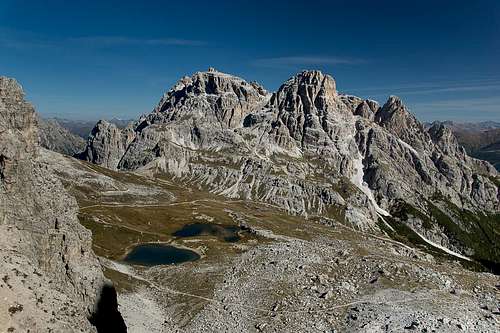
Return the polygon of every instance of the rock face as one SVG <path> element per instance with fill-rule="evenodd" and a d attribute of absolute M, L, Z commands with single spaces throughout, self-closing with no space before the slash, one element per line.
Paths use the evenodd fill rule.
<path fill-rule="evenodd" d="M 82 152 L 86 146 L 86 141 L 81 137 L 73 134 L 59 124 L 57 120 L 53 119 L 40 119 L 38 120 L 40 143 L 40 145 L 45 148 L 65 155 L 72 156 Z"/>
<path fill-rule="evenodd" d="M 105 282 L 100 265 L 91 248 L 91 233 L 80 225 L 77 219 L 77 205 L 75 199 L 67 194 L 60 182 L 52 172 L 50 166 L 38 161 L 38 136 L 37 119 L 33 107 L 25 101 L 21 87 L 12 79 L 0 77 L 0 249 L 0 296 L 2 300 L 0 307 L 0 331 L 11 332 L 68 332 L 76 330 L 95 331 L 88 319 L 94 311 L 94 306 L 99 298 L 99 293 Z"/>
<path fill-rule="evenodd" d="M 185 77 L 163 96 L 155 110 L 156 117 L 149 117 L 150 122 L 166 122 L 178 120 L 185 116 L 192 117 L 197 112 L 199 116 L 214 125 L 223 129 L 240 127 L 245 116 L 260 105 L 267 93 L 262 87 L 255 83 L 248 83 L 242 79 L 219 72 L 212 68 L 207 72 L 200 72 L 190 77 Z"/>
<path fill-rule="evenodd" d="M 93 163 L 98 164 L 111 169 L 116 169 L 120 161 L 128 146 L 134 137 L 134 133 L 131 127 L 127 127 L 123 129 L 119 129 L 116 125 L 108 122 L 104 120 L 100 120 L 94 127 L 89 135 L 86 148 L 79 157 Z"/>
<path fill-rule="evenodd" d="M 379 126 L 368 124 L 368 128 L 358 134 L 363 133 L 364 141 L 360 143 L 365 153 L 364 161 L 366 170 L 367 181 L 372 189 L 390 199 L 400 199 L 411 202 L 413 196 L 416 200 L 411 203 L 418 204 L 418 193 L 429 199 L 435 192 L 450 198 L 452 203 L 462 208 L 492 211 L 498 211 L 499 205 L 496 186 L 488 178 L 496 175 L 496 171 L 488 163 L 470 158 L 458 145 L 452 134 L 443 129 L 433 127 L 427 132 L 421 123 L 411 115 L 398 97 L 390 97 L 386 104 L 376 113 L 375 120 Z M 485 196 L 489 198 L 485 200 L 476 199 Z M 381 163 L 385 163 L 387 167 L 381 167 Z M 478 179 L 476 185 L 474 179 Z"/>
<path fill-rule="evenodd" d="M 444 122 L 437 122 L 430 124 L 426 124 L 428 127 L 441 125 L 441 124 L 450 129 L 456 137 L 460 145 L 464 147 L 469 155 L 489 162 L 495 166 L 497 170 L 500 170 L 500 123 L 492 122 L 468 123 L 456 123 L 448 121 Z"/>
<path fill-rule="evenodd" d="M 399 98 L 392 95 L 381 108 L 377 102 L 339 93 L 333 78 L 318 71 L 304 71 L 289 79 L 272 95 L 258 85 L 212 69 L 182 79 L 163 96 L 158 106 L 148 115 L 142 117 L 123 134 L 97 124 L 93 140 L 89 140 L 86 154 L 83 158 L 108 167 L 126 170 L 142 169 L 168 173 L 183 181 L 207 188 L 212 192 L 230 197 L 255 200 L 279 206 L 294 214 L 328 216 L 364 230 L 377 230 L 380 226 L 378 215 L 384 219 L 383 225 L 402 222 L 425 241 L 434 241 L 461 253 L 476 255 L 484 251 L 465 235 L 470 232 L 479 233 L 479 239 L 489 239 L 479 229 L 479 221 L 465 221 L 459 212 L 465 210 L 471 214 L 487 214 L 490 227 L 497 221 L 500 210 L 498 187 L 495 183 L 496 170 L 488 163 L 471 158 L 458 145 L 452 134 L 441 128 L 426 129 L 408 110 Z M 493 251 L 479 256 L 484 259 L 493 256 L 500 263 L 500 249 L 490 240 Z M 443 214 L 440 220 L 432 213 L 434 209 Z"/>

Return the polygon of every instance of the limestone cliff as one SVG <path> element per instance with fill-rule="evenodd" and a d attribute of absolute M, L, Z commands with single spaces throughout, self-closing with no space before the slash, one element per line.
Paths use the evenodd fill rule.
<path fill-rule="evenodd" d="M 60 125 L 56 119 L 44 119 L 40 118 L 38 121 L 40 145 L 45 148 L 65 155 L 74 156 L 74 155 L 82 152 L 86 146 L 86 141 L 81 137 L 72 133 L 68 130 Z"/>
<path fill-rule="evenodd" d="M 487 241 L 492 250 L 480 257 L 494 256 L 500 263 L 500 250 L 480 226 L 480 220 L 467 221 L 462 212 L 478 217 L 487 216 L 489 228 L 496 228 L 494 223 L 500 211 L 499 192 L 496 182 L 497 173 L 489 163 L 470 158 L 457 144 L 452 134 L 437 128 L 426 130 L 398 97 L 391 96 L 381 108 L 377 102 L 339 93 L 333 78 L 318 71 L 304 71 L 287 80 L 275 93 L 269 94 L 257 84 L 248 83 L 241 78 L 211 70 L 182 79 L 164 95 L 153 112 L 140 118 L 127 136 L 131 142 L 128 146 L 116 148 L 114 136 L 103 131 L 103 138 L 95 145 L 90 140 L 86 151 L 104 151 L 97 158 L 87 159 L 106 166 L 112 165 L 124 170 L 142 169 L 168 173 L 183 181 L 207 188 L 212 192 L 230 197 L 261 201 L 281 207 L 293 214 L 329 216 L 364 230 L 379 230 L 379 216 L 387 223 L 403 222 L 427 241 L 432 240 L 456 251 L 474 255 L 484 250 L 466 235 L 472 233 Z M 414 223 L 405 215 L 410 208 L 419 212 L 419 223 Z M 434 212 L 435 208 L 444 215 L 439 220 Z"/>
<path fill-rule="evenodd" d="M 22 89 L 13 79 L 0 77 L 0 249 L 0 299 L 0 332 L 65 332 L 80 331 L 91 332 L 97 330 L 88 319 L 95 312 L 101 289 L 106 283 L 99 263 L 91 248 L 91 235 L 77 220 L 77 205 L 75 199 L 68 194 L 51 170 L 51 166 L 38 160 L 39 150 L 37 120 L 33 107 L 25 101 Z"/>
<path fill-rule="evenodd" d="M 88 137 L 86 149 L 80 154 L 80 158 L 84 159 L 90 162 L 101 165 L 111 169 L 116 169 L 120 161 L 128 146 L 135 136 L 131 126 L 128 126 L 123 129 L 118 128 L 115 124 L 108 122 L 104 120 L 100 120 L 91 131 Z"/>

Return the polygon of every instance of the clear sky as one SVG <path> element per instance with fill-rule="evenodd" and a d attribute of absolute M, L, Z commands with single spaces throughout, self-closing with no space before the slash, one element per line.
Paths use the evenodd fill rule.
<path fill-rule="evenodd" d="M 319 69 L 335 77 L 339 91 L 384 102 L 390 94 L 399 95 L 421 120 L 445 119 L 471 121 L 491 120 L 500 121 L 500 1 L 425 1 L 270 1 L 125 1 L 42 1 L 0 0 L 0 74 L 16 78 L 23 86 L 29 99 L 43 115 L 79 119 L 94 119 L 105 117 L 132 118 L 152 110 L 163 93 L 181 77 L 212 66 L 222 71 L 260 82 L 269 90 L 275 91 L 282 82 L 302 69 Z"/>

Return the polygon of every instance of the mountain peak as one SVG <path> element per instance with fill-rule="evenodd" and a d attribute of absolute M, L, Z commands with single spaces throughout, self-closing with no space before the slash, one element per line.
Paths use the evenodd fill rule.
<path fill-rule="evenodd" d="M 297 74 L 296 76 L 303 77 L 323 77 L 328 75 L 323 73 L 319 70 L 303 70 L 303 71 Z"/>
<path fill-rule="evenodd" d="M 383 106 L 383 107 L 378 110 L 375 116 L 375 122 L 390 132 L 394 134 L 402 140 L 417 150 L 424 149 L 429 141 L 429 135 L 420 121 L 412 114 L 399 97 L 392 95 Z"/>
<path fill-rule="evenodd" d="M 196 82 L 198 80 L 204 81 L 215 80 L 230 81 L 239 84 L 244 84 L 242 85 L 249 84 L 244 79 L 233 74 L 227 73 L 220 71 L 213 67 L 209 67 L 207 71 L 198 71 L 194 73 L 191 77 L 187 76 L 183 77 L 180 81 L 184 82 L 186 78 L 189 79 L 193 82 Z"/>
<path fill-rule="evenodd" d="M 284 83 L 272 97 L 270 102 L 272 106 L 276 107 L 281 110 L 308 110 L 314 107 L 318 109 L 322 109 L 331 101 L 337 97 L 337 93 L 335 80 L 330 75 L 326 75 L 317 70 L 305 70 L 292 77 Z"/>
<path fill-rule="evenodd" d="M 22 93 L 22 89 L 15 79 L 4 76 L 0 76 L 0 91 L 4 92 L 5 91 L 8 89 L 13 90 L 15 90 L 21 93 Z"/>
<path fill-rule="evenodd" d="M 23 100 L 25 95 L 23 90 L 21 86 L 15 79 L 6 77 L 4 76 L 0 76 L 0 97 L 3 99 L 12 101 L 13 104 L 15 100 L 16 101 L 21 103 L 30 104 Z M 6 109 L 6 112 L 10 110 Z"/>
<path fill-rule="evenodd" d="M 395 95 L 390 95 L 387 102 L 385 103 L 388 104 L 399 105 L 399 106 L 403 105 L 403 103 L 400 97 Z"/>
<path fill-rule="evenodd" d="M 254 82 L 250 83 L 239 77 L 220 72 L 211 67 L 207 72 L 196 72 L 190 77 L 184 77 L 171 89 L 163 95 L 150 121 L 155 122 L 166 122 L 177 119 L 188 114 L 213 124 L 219 124 L 223 127 L 232 128 L 238 126 L 251 109 L 267 100 L 268 93 L 263 87 Z"/>
<path fill-rule="evenodd" d="M 390 123 L 399 122 L 399 123 L 404 122 L 418 122 L 414 116 L 410 113 L 408 109 L 402 101 L 398 96 L 391 95 L 386 102 L 382 107 L 377 113 L 376 120 L 380 125 L 386 125 Z"/>
<path fill-rule="evenodd" d="M 288 81 L 296 82 L 300 85 L 304 85 L 313 86 L 324 88 L 336 94 L 336 84 L 334 79 L 329 74 L 325 74 L 318 70 L 304 70 L 293 77 Z"/>
<path fill-rule="evenodd" d="M 444 151 L 450 153 L 462 150 L 459 147 L 458 142 L 450 127 L 445 124 L 441 122 L 433 122 L 432 126 L 427 130 L 430 136 L 434 143 L 438 145 Z"/>

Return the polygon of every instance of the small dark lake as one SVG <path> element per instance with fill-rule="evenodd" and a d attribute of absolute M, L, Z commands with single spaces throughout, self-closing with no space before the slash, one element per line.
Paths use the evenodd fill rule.
<path fill-rule="evenodd" d="M 190 237 L 204 235 L 210 235 L 215 236 L 227 242 L 235 242 L 241 239 L 238 233 L 243 229 L 237 226 L 231 226 L 215 224 L 201 223 L 194 223 L 183 226 L 184 227 L 179 230 L 173 233 L 173 236 L 180 237 Z"/>
<path fill-rule="evenodd" d="M 126 257 L 124 261 L 131 264 L 146 266 L 164 265 L 181 263 L 191 261 L 195 261 L 201 257 L 196 252 L 189 250 L 168 245 L 147 243 L 139 245 L 133 248 L 131 252 Z"/>

